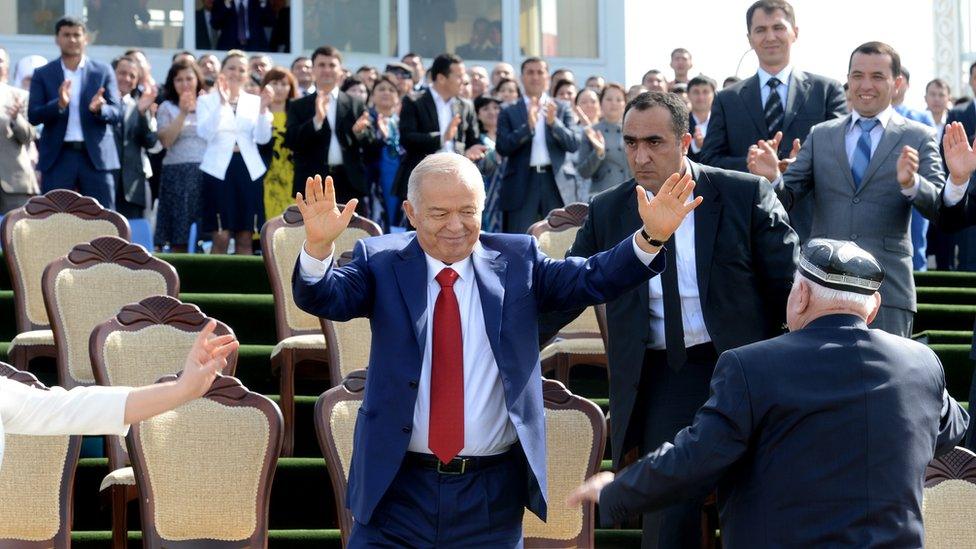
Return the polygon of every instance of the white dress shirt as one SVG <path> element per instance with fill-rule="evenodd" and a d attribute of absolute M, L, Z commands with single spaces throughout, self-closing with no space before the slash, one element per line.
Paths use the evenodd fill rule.
<path fill-rule="evenodd" d="M 757 73 L 759 80 L 761 98 L 762 106 L 765 108 L 766 103 L 771 93 L 771 91 L 767 84 L 770 79 L 774 76 L 779 79 L 780 83 L 777 89 L 784 111 L 785 111 L 787 104 L 789 85 L 793 68 L 790 64 L 774 75 L 770 74 L 761 68 L 758 69 Z"/>
<path fill-rule="evenodd" d="M 845 150 L 849 161 L 849 165 L 853 166 L 853 160 L 858 141 L 863 133 L 857 121 L 865 117 L 861 116 L 856 110 L 851 114 L 851 122 L 847 129 L 845 136 Z M 893 107 L 889 106 L 874 117 L 880 122 L 871 130 L 871 148 L 872 158 L 883 136 L 884 132 L 892 117 L 896 112 Z M 917 172 L 914 177 L 914 185 L 908 189 L 902 188 L 901 192 L 908 199 L 913 199 L 917 193 L 920 186 L 920 177 Z"/>
<path fill-rule="evenodd" d="M 337 136 L 336 126 L 337 108 L 339 88 L 336 85 L 329 94 L 330 98 L 327 107 L 326 118 L 328 122 L 331 132 L 330 142 L 327 161 L 330 166 L 343 165 L 343 158 L 341 148 Z M 317 132 L 323 126 L 313 119 L 313 126 Z"/>
<path fill-rule="evenodd" d="M 434 101 L 436 111 L 437 115 L 440 133 L 442 140 L 454 116 L 453 109 L 456 99 L 452 97 L 446 100 L 440 96 L 432 86 L 429 90 Z M 455 152 L 455 145 L 454 140 L 450 140 L 443 143 L 442 148 L 443 152 Z"/>
<path fill-rule="evenodd" d="M 546 109 L 547 103 L 551 100 L 547 94 L 543 93 L 539 100 L 539 110 L 535 126 L 533 130 L 530 158 L 530 167 L 537 167 L 552 165 L 546 141 Z M 531 98 L 526 96 L 522 99 L 525 103 L 527 112 L 531 105 Z"/>
<path fill-rule="evenodd" d="M 46 392 L 0 376 L 0 462 L 2 462 L 5 432 L 11 434 L 40 435 L 92 435 L 109 434 L 123 436 L 128 432 L 128 426 L 124 424 L 125 404 L 131 389 L 127 387 L 80 387 L 67 391 L 57 386 Z"/>
<path fill-rule="evenodd" d="M 428 444 L 430 399 L 431 355 L 434 305 L 441 289 L 435 277 L 442 269 L 450 267 L 460 275 L 453 287 L 460 310 L 462 337 L 464 393 L 464 430 L 465 444 L 459 455 L 466 456 L 493 455 L 506 451 L 517 439 L 517 434 L 508 414 L 504 391 L 499 370 L 487 336 L 482 305 L 470 256 L 449 266 L 425 253 L 427 265 L 427 302 L 426 341 L 423 356 L 417 398 L 415 405 L 409 451 L 431 454 Z M 313 284 L 321 280 L 333 262 L 333 255 L 320 261 L 308 255 L 303 244 L 300 254 L 299 274 L 306 283 Z M 639 260 L 648 265 L 656 255 L 645 252 L 638 247 L 636 234 L 632 238 L 633 248 Z M 483 253 L 480 242 L 475 245 L 474 254 Z"/>
<path fill-rule="evenodd" d="M 711 341 L 705 325 L 697 279 L 697 270 L 695 240 L 695 212 L 693 209 L 683 220 L 674 234 L 674 244 L 677 254 L 677 265 L 667 265 L 665 269 L 677 269 L 685 347 L 688 348 Z M 665 325 L 662 274 L 649 279 L 649 299 L 651 339 L 647 348 L 665 350 Z M 686 159 L 685 164 L 686 174 L 691 169 Z M 695 195 L 688 196 L 688 202 L 694 201 Z M 647 190 L 648 198 L 654 195 Z"/>
<path fill-rule="evenodd" d="M 700 120 L 693 112 L 692 115 L 696 123 L 695 130 L 696 132 L 700 129 L 702 135 L 704 138 L 707 134 L 708 125 L 710 121 L 710 113 L 704 120 Z M 700 152 L 701 148 L 702 147 L 698 147 L 695 139 L 692 139 L 690 146 L 692 151 L 696 153 Z"/>
<path fill-rule="evenodd" d="M 71 88 L 69 93 L 68 118 L 64 139 L 65 142 L 84 142 L 84 137 L 80 120 L 80 110 L 81 93 L 84 81 L 85 68 L 87 63 L 87 56 L 82 55 L 81 59 L 77 67 L 74 71 L 68 69 L 64 64 L 62 59 L 61 64 L 64 73 L 65 79 L 71 81 Z"/>

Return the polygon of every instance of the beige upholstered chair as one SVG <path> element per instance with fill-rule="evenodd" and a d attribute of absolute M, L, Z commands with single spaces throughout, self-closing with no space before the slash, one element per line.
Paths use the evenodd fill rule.
<path fill-rule="evenodd" d="M 594 504 L 588 504 L 582 507 L 568 508 L 562 504 L 570 492 L 599 470 L 606 443 L 606 420 L 600 408 L 587 399 L 571 394 L 562 383 L 553 380 L 543 379 L 543 397 L 546 417 L 548 501 L 548 521 L 544 523 L 531 513 L 525 512 L 523 524 L 523 534 L 526 548 L 581 547 L 594 547 Z"/>
<path fill-rule="evenodd" d="M 337 322 L 321 319 L 322 330 L 326 337 L 330 374 L 332 380 L 343 380 L 352 372 L 367 368 L 371 346 L 371 326 L 368 318 L 356 318 L 343 322 Z"/>
<path fill-rule="evenodd" d="M 366 370 L 358 370 L 350 373 L 341 383 L 322 394 L 316 403 L 314 416 L 317 436 L 322 452 L 326 459 L 333 490 L 343 546 L 346 546 L 353 524 L 353 518 L 345 504 L 345 497 L 353 449 L 353 438 L 358 412 L 363 400 L 366 378 Z"/>
<path fill-rule="evenodd" d="M 568 383 L 570 369 L 575 365 L 584 364 L 607 366 L 606 350 L 600 329 L 600 316 L 605 314 L 603 305 L 588 308 L 578 317 L 566 326 L 549 342 L 540 350 L 540 359 L 543 373 L 555 369 L 555 378 L 563 383 Z M 587 217 L 588 205 L 581 203 L 575 203 L 553 210 L 545 219 L 534 224 L 528 231 L 538 240 L 540 250 L 548 256 L 557 259 L 564 258 L 575 240 L 577 232 Z"/>
<path fill-rule="evenodd" d="M 23 207 L 12 211 L 4 217 L 0 232 L 15 299 L 15 315 L 18 334 L 11 343 L 9 354 L 14 365 L 21 370 L 26 370 L 30 361 L 36 357 L 56 357 L 55 344 L 41 290 L 43 269 L 52 261 L 68 253 L 76 244 L 86 242 L 100 236 L 116 236 L 129 240 L 131 231 L 125 218 L 115 212 L 103 208 L 93 199 L 68 190 L 56 190 L 31 198 Z"/>
<path fill-rule="evenodd" d="M 177 273 L 171 265 L 148 254 L 144 248 L 116 237 L 99 237 L 88 243 L 76 245 L 68 255 L 54 261 L 44 270 L 42 290 L 56 341 L 59 384 L 67 388 L 95 383 L 89 352 L 89 342 L 93 329 L 99 324 L 115 316 L 123 306 L 154 295 L 179 295 L 179 283 Z"/>
<path fill-rule="evenodd" d="M 976 542 L 976 454 L 965 448 L 957 447 L 947 453 L 933 460 L 926 469 L 923 502 L 923 517 L 925 532 L 925 547 L 932 549 L 955 549 L 963 547 L 973 547 Z"/>
<path fill-rule="evenodd" d="M 282 215 L 267 221 L 262 229 L 262 252 L 274 296 L 274 300 L 278 342 L 272 352 L 272 367 L 280 370 L 280 399 L 285 431 L 282 456 L 292 456 L 294 445 L 294 403 L 296 370 L 301 362 L 312 367 L 298 372 L 302 377 L 321 378 L 329 372 L 322 367 L 327 358 L 327 344 L 318 318 L 299 309 L 294 301 L 292 289 L 292 275 L 305 238 L 304 224 L 297 206 L 290 206 Z M 355 215 L 336 243 L 336 260 L 340 262 L 349 257 L 356 242 L 360 239 L 381 234 L 379 226 L 365 218 Z M 331 377 L 331 384 L 337 384 L 343 377 Z"/>
<path fill-rule="evenodd" d="M 268 515 L 271 487 L 282 441 L 282 419 L 278 407 L 266 397 L 249 391 L 234 377 L 218 376 L 207 394 L 178 408 L 132 426 L 127 441 L 138 488 L 144 547 L 151 549 L 268 547 Z M 176 376 L 165 376 L 160 382 L 176 380 Z"/>
<path fill-rule="evenodd" d="M 98 385 L 135 387 L 150 385 L 163 376 L 181 371 L 190 349 L 199 333 L 212 319 L 203 314 L 197 306 L 184 303 L 170 296 L 151 296 L 139 302 L 126 305 L 112 318 L 96 326 L 91 336 L 89 347 L 94 376 Z M 107 437 L 109 473 L 102 482 L 100 490 L 111 489 L 113 513 L 113 546 L 122 548 L 126 547 L 127 533 L 126 523 L 127 503 L 137 497 L 134 474 L 130 466 L 124 437 Z M 231 376 L 236 373 L 237 351 L 228 356 L 223 374 Z M 215 335 L 233 334 L 232 330 L 224 323 L 217 321 Z"/>
<path fill-rule="evenodd" d="M 71 523 L 71 508 L 74 474 L 78 461 L 81 444 L 81 436 L 36 436 L 7 434 L 0 477 L 0 548 L 33 548 L 68 547 L 70 543 Z M 42 389 L 48 389 L 29 373 L 20 371 L 0 362 L 0 376 Z"/>

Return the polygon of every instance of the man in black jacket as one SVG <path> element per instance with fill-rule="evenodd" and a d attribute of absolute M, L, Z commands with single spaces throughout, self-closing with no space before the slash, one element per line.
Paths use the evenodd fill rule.
<path fill-rule="evenodd" d="M 315 78 L 316 93 L 291 101 L 287 108 L 285 143 L 292 151 L 295 165 L 293 194 L 304 191 L 306 179 L 315 175 L 332 176 L 339 203 L 345 203 L 354 198 L 360 199 L 360 207 L 365 205 L 363 198 L 369 191 L 361 158 L 361 145 L 372 138 L 369 114 L 362 101 L 340 91 L 338 85 L 342 69 L 342 54 L 331 45 L 316 48 L 312 55 L 312 71 Z"/>

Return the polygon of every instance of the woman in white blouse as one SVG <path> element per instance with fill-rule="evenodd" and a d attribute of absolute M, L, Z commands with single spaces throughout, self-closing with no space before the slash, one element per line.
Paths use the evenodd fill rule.
<path fill-rule="evenodd" d="M 223 60 L 220 73 L 213 91 L 197 100 L 197 132 L 207 143 L 200 169 L 203 173 L 203 230 L 213 233 L 213 253 L 226 253 L 233 232 L 236 254 L 248 255 L 252 253 L 252 235 L 258 232 L 264 221 L 263 190 L 263 177 L 266 167 L 256 146 L 268 143 L 272 136 L 272 114 L 268 108 L 275 95 L 269 85 L 261 90 L 260 96 L 245 92 L 243 88 L 248 79 L 246 54 L 238 50 L 231 50 Z"/>
<path fill-rule="evenodd" d="M 0 463 L 2 463 L 4 433 L 34 435 L 125 435 L 130 425 L 175 408 L 206 393 L 217 375 L 227 364 L 226 357 L 239 346 L 233 334 L 210 338 L 216 325 L 212 320 L 199 335 L 189 353 L 182 373 L 177 381 L 136 388 L 120 387 L 80 387 L 67 391 L 57 386 L 45 391 L 0 376 Z"/>

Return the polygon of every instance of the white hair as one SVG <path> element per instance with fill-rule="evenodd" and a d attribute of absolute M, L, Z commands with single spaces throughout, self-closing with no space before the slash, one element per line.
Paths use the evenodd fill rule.
<path fill-rule="evenodd" d="M 427 156 L 414 168 L 409 177 L 408 181 L 407 200 L 416 208 L 420 203 L 420 186 L 425 176 L 429 174 L 443 174 L 452 176 L 475 192 L 479 211 L 483 211 L 485 202 L 485 194 L 484 181 L 480 172 L 476 165 L 463 155 L 447 152 L 440 152 Z"/>
<path fill-rule="evenodd" d="M 794 282 L 794 286 L 797 286 L 801 280 L 806 282 L 811 291 L 812 301 L 825 302 L 842 303 L 861 307 L 869 310 L 873 305 L 873 295 L 867 295 L 849 291 L 844 291 L 826 287 L 811 279 L 805 276 L 799 269 L 795 274 Z"/>

